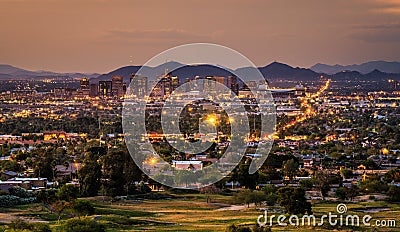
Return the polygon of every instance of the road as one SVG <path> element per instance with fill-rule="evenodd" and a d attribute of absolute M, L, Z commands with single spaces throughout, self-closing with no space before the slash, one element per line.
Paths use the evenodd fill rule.
<path fill-rule="evenodd" d="M 301 103 L 301 108 L 305 108 L 305 112 L 298 116 L 297 116 L 295 120 L 292 121 L 285 126 L 280 129 L 280 132 L 284 131 L 290 128 L 300 122 L 304 121 L 309 118 L 316 115 L 316 114 L 311 105 L 311 100 L 314 99 L 318 98 L 320 95 L 328 89 L 331 81 L 329 78 L 322 87 L 315 93 L 308 97 L 305 97 Z"/>

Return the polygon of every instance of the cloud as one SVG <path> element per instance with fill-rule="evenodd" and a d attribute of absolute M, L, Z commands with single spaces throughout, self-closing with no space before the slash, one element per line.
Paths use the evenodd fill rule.
<path fill-rule="evenodd" d="M 393 30 L 400 29 L 400 22 L 390 22 L 386 23 L 380 23 L 372 24 L 354 25 L 353 27 L 354 29 L 367 30 L 387 30 L 385 29 Z"/>
<path fill-rule="evenodd" d="M 112 29 L 107 31 L 106 36 L 113 38 L 119 39 L 140 40 L 160 40 L 164 41 L 177 40 L 203 40 L 214 39 L 220 36 L 222 32 L 215 32 L 208 34 L 203 34 L 191 32 L 185 30 L 179 29 L 165 29 L 143 30 L 121 29 Z"/>
<path fill-rule="evenodd" d="M 379 13 L 392 14 L 400 14 L 400 1 L 398 0 L 373 0 L 373 2 L 375 5 L 374 11 Z"/>
<path fill-rule="evenodd" d="M 353 31 L 350 35 L 352 38 L 366 42 L 373 43 L 398 43 L 400 40 L 400 22 L 392 22 L 390 23 L 369 24 L 363 25 L 357 25 L 353 26 Z"/>

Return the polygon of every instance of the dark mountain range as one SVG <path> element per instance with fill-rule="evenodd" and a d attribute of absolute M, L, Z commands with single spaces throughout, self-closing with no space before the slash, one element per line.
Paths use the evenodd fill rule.
<path fill-rule="evenodd" d="M 396 62 L 376 61 L 370 61 L 372 62 L 368 62 L 361 64 L 357 64 L 349 65 L 345 66 L 336 64 L 337 65 L 330 65 L 318 63 L 310 68 L 312 70 L 319 73 L 333 74 L 347 70 L 350 71 L 356 71 L 365 74 L 369 73 L 375 70 L 378 70 L 382 72 L 389 73 L 400 73 L 400 62 Z"/>
<path fill-rule="evenodd" d="M 318 79 L 321 75 L 309 69 L 302 68 L 296 67 L 298 68 L 294 68 L 288 65 L 276 62 L 274 62 L 264 67 L 259 68 L 260 71 L 266 79 L 272 79 L 270 80 L 279 79 L 284 79 L 303 81 L 310 81 Z"/>
<path fill-rule="evenodd" d="M 376 69 L 371 72 L 366 74 L 365 74 L 355 71 L 345 71 L 339 72 L 333 75 L 329 75 L 332 80 L 341 81 L 383 81 L 385 82 L 391 79 L 400 81 L 400 73 L 388 73 L 382 72 Z"/>
<path fill-rule="evenodd" d="M 95 74 L 75 73 L 60 73 L 45 71 L 32 71 L 19 68 L 9 65 L 4 64 L 0 64 L 0 79 L 4 80 L 19 79 L 32 79 L 37 78 L 35 79 L 50 77 L 62 77 L 69 78 L 86 77 L 91 78 L 96 77 L 100 74 L 94 73 Z"/>
<path fill-rule="evenodd" d="M 144 66 L 141 70 L 141 66 L 128 66 L 122 67 L 102 75 L 96 74 L 70 73 L 58 73 L 42 71 L 33 72 L 8 65 L 0 65 L 0 79 L 24 79 L 50 77 L 87 77 L 91 78 L 91 82 L 95 83 L 101 80 L 110 80 L 115 75 L 124 77 L 124 82 L 129 83 L 129 78 L 132 73 L 137 73 L 141 75 L 149 77 L 150 80 L 154 80 L 158 77 L 172 70 L 172 74 L 178 76 L 182 82 L 187 78 L 192 78 L 196 76 L 206 76 L 210 75 L 217 76 L 228 76 L 234 73 L 246 80 L 254 80 L 258 74 L 258 70 L 269 82 L 278 82 L 283 80 L 292 81 L 314 81 L 319 79 L 321 75 L 328 77 L 338 81 L 350 81 L 377 80 L 386 81 L 390 79 L 400 80 L 400 74 L 384 72 L 376 69 L 364 74 L 358 71 L 341 71 L 334 74 L 327 75 L 322 73 L 318 73 L 310 69 L 302 68 L 295 68 L 282 63 L 274 62 L 264 67 L 260 67 L 256 69 L 252 67 L 239 68 L 235 70 L 225 70 L 215 66 L 207 65 L 183 65 L 177 62 L 168 62 L 155 67 L 150 67 Z"/>
<path fill-rule="evenodd" d="M 0 73 L 3 74 L 10 74 L 22 71 L 26 71 L 26 70 L 18 68 L 15 67 L 10 65 L 4 64 L 0 64 Z"/>
<path fill-rule="evenodd" d="M 169 62 L 153 68 L 144 66 L 138 74 L 149 77 L 149 79 L 154 79 L 173 69 L 172 74 L 178 76 L 181 80 L 185 80 L 187 78 L 192 78 L 196 76 L 225 76 L 232 75 L 233 72 L 239 76 L 246 80 L 254 80 L 257 74 L 255 68 L 249 67 L 239 68 L 233 71 L 231 70 L 226 70 L 210 65 L 192 65 L 184 66 L 174 70 L 177 67 L 182 66 L 181 64 L 174 62 Z M 263 76 L 269 80 L 274 80 L 278 79 L 287 80 L 308 81 L 317 80 L 321 75 L 309 69 L 301 68 L 294 68 L 285 64 L 275 62 L 264 67 L 257 68 L 258 70 Z M 98 77 L 91 80 L 97 82 L 101 80 L 111 80 L 112 76 L 116 75 L 123 76 L 125 82 L 129 82 L 129 77 L 131 73 L 138 73 L 140 66 L 127 66 L 118 69 L 106 74 L 101 75 Z"/>

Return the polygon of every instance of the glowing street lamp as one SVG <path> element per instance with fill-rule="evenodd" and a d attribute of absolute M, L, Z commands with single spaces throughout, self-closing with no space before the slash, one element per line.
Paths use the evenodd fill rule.
<path fill-rule="evenodd" d="M 387 148 L 383 148 L 381 151 L 383 155 L 388 155 L 389 154 L 389 150 Z"/>

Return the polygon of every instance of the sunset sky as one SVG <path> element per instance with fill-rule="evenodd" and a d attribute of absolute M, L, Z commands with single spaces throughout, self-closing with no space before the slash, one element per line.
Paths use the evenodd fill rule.
<path fill-rule="evenodd" d="M 0 63 L 13 65 L 19 67 L 34 70 L 97 72 L 107 72 L 122 66 L 142 64 L 150 58 L 163 50 L 186 43 L 201 42 L 217 43 L 235 49 L 249 58 L 258 66 L 263 66 L 276 60 L 294 66 L 309 67 L 318 62 L 333 64 L 351 64 L 374 60 L 400 61 L 400 0 L 261 0 L 245 1 L 231 0 L 209 1 L 192 0 L 152 1 L 118 0 L 0 0 Z"/>

